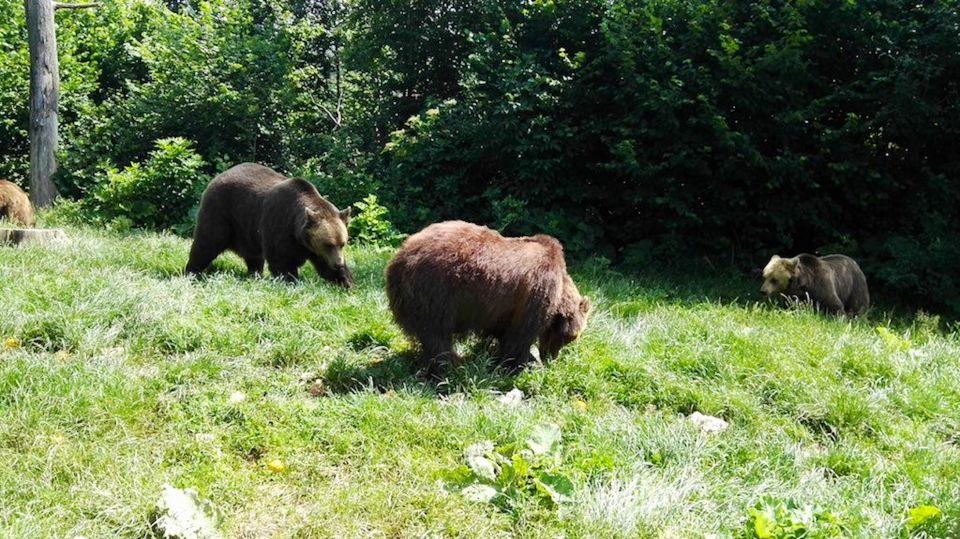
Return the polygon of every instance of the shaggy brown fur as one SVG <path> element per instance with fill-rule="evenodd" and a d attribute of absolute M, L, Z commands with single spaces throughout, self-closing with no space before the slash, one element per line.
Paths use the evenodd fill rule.
<path fill-rule="evenodd" d="M 432 375 L 439 359 L 462 361 L 454 352 L 453 344 L 456 337 L 470 333 L 497 338 L 499 342 L 498 359 L 511 370 L 516 370 L 532 360 L 529 347 L 538 339 L 542 358 L 555 357 L 562 347 L 577 338 L 584 329 L 590 306 L 589 300 L 581 296 L 567 273 L 562 247 L 556 239 L 543 235 L 508 239 L 488 228 L 460 221 L 450 221 L 431 225 L 406 240 L 386 268 L 387 291 L 390 307 L 399 326 L 421 345 L 425 365 Z"/>
<path fill-rule="evenodd" d="M 18 223 L 25 227 L 33 227 L 35 220 L 34 209 L 26 193 L 15 184 L 5 180 L 0 180 L 0 218 L 5 218 Z"/>
<path fill-rule="evenodd" d="M 865 276 L 857 263 L 852 259 L 843 255 L 831 255 L 820 257 L 808 254 L 801 254 L 795 257 L 787 259 L 774 255 L 763 271 L 764 281 L 760 291 L 766 296 L 783 295 L 804 300 L 809 297 L 818 309 L 833 314 L 847 313 L 853 315 L 859 315 L 870 306 L 870 298 Z"/>
<path fill-rule="evenodd" d="M 225 171 L 212 180 L 203 194 L 186 272 L 192 274 L 201 273 L 224 250 L 231 249 L 244 259 L 251 274 L 261 274 L 266 260 L 272 274 L 288 280 L 297 280 L 299 267 L 309 260 L 323 278 L 349 288 L 352 284 L 352 276 L 344 261 L 343 249 L 348 240 L 346 227 L 350 214 L 350 208 L 341 211 L 321 196 L 313 185 L 302 179 L 289 179 L 264 166 L 252 163 L 244 163 Z"/>

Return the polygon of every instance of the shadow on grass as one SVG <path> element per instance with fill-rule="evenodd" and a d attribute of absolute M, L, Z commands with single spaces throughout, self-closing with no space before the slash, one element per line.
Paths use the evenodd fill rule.
<path fill-rule="evenodd" d="M 225 251 L 214 260 L 208 268 L 197 276 L 198 280 L 203 281 L 215 276 L 226 276 L 238 279 L 274 279 L 268 264 L 264 265 L 262 276 L 258 277 L 249 274 L 245 262 L 232 251 Z M 370 253 L 359 257 L 349 265 L 353 275 L 355 288 L 362 289 L 373 287 L 383 288 L 383 270 L 386 264 L 387 256 L 379 253 Z M 155 259 L 132 260 L 132 267 L 158 278 L 169 278 L 183 276 L 187 258 L 165 261 L 160 264 Z M 321 277 L 310 263 L 306 263 L 299 268 L 299 279 L 296 284 L 305 285 L 327 285 L 340 288 Z"/>
<path fill-rule="evenodd" d="M 465 361 L 460 365 L 440 365 L 438 377 L 430 376 L 421 368 L 418 352 L 412 349 L 397 353 L 381 346 L 371 347 L 358 354 L 367 360 L 360 362 L 352 361 L 351 355 L 340 355 L 327 367 L 323 379 L 327 391 L 334 394 L 342 394 L 364 391 L 374 391 L 383 392 L 401 390 L 432 396 L 493 390 L 504 391 L 513 388 L 515 376 L 496 366 L 488 351 L 488 343 L 481 342 L 474 345 L 464 357 Z"/>

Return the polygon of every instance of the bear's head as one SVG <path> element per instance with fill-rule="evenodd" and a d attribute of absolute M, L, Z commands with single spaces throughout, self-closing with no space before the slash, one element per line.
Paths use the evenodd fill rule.
<path fill-rule="evenodd" d="M 348 288 L 352 287 L 352 276 L 345 262 L 344 255 L 344 249 L 348 240 L 347 225 L 349 221 L 351 212 L 349 207 L 343 210 L 338 210 L 330 204 L 330 208 L 305 208 L 305 220 L 303 236 L 306 240 L 307 248 L 322 260 L 323 265 L 317 265 L 318 270 L 323 278 Z"/>
<path fill-rule="evenodd" d="M 585 328 L 591 305 L 589 298 L 581 296 L 572 280 L 568 275 L 564 275 L 564 281 L 561 299 L 557 310 L 539 338 L 538 346 L 542 359 L 555 358 L 563 347 L 578 338 Z"/>
<path fill-rule="evenodd" d="M 799 258 L 783 258 L 774 254 L 764 269 L 762 273 L 763 282 L 760 290 L 762 294 L 769 297 L 787 293 L 795 287 L 799 274 Z"/>

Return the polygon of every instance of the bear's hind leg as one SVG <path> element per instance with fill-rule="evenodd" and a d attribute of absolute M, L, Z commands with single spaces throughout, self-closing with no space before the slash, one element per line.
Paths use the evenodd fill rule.
<path fill-rule="evenodd" d="M 827 314 L 836 315 L 841 315 L 845 313 L 844 305 L 835 292 L 831 292 L 831 293 L 817 301 L 819 309 Z"/>
<path fill-rule="evenodd" d="M 424 370 L 427 376 L 435 378 L 439 378 L 440 369 L 441 365 L 448 363 L 452 365 L 459 365 L 463 364 L 463 359 L 454 351 L 453 338 L 452 333 L 445 332 L 417 339 L 421 342 L 421 358 L 419 369 Z"/>
<path fill-rule="evenodd" d="M 284 281 L 289 282 L 294 282 L 299 280 L 299 270 L 297 266 L 293 266 L 270 264 L 270 270 L 272 275 L 279 278 Z"/>

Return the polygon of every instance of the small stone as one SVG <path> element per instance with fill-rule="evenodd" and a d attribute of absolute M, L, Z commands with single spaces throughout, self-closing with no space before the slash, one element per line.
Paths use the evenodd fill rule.
<path fill-rule="evenodd" d="M 498 400 L 503 404 L 510 406 L 514 406 L 522 402 L 524 395 L 524 393 L 516 387 L 507 393 L 500 396 Z"/>
<path fill-rule="evenodd" d="M 195 433 L 195 439 L 198 443 L 205 444 L 212 444 L 215 440 L 215 436 L 210 433 Z"/>
<path fill-rule="evenodd" d="M 324 382 L 321 380 L 315 380 L 309 387 L 308 391 L 312 396 L 316 397 L 325 394 L 326 390 Z"/>
<path fill-rule="evenodd" d="M 239 391 L 235 391 L 230 395 L 229 400 L 229 404 L 238 404 L 244 401 L 246 398 L 245 394 Z"/>
<path fill-rule="evenodd" d="M 699 427 L 702 432 L 712 433 L 721 432 L 725 430 L 729 427 L 729 423 L 719 418 L 712 416 L 702 414 L 699 412 L 693 412 L 687 419 Z"/>

